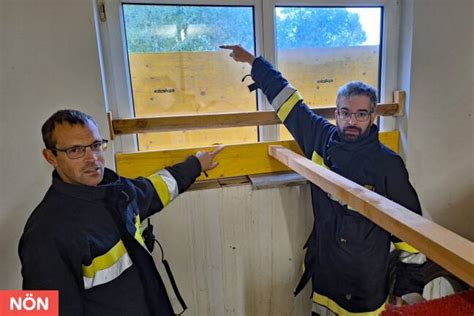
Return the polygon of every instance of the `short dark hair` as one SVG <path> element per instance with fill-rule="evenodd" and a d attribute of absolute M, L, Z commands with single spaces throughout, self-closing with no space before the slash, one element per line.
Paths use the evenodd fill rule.
<path fill-rule="evenodd" d="M 336 100 L 336 106 L 339 108 L 340 99 L 345 98 L 349 98 L 353 96 L 365 96 L 369 97 L 371 104 L 371 109 L 374 110 L 377 103 L 377 94 L 375 89 L 371 86 L 363 82 L 359 81 L 352 81 L 347 83 L 339 88 Z"/>
<path fill-rule="evenodd" d="M 56 143 L 52 136 L 55 128 L 57 124 L 69 123 L 70 125 L 74 125 L 79 124 L 83 126 L 89 122 L 92 122 L 96 127 L 97 124 L 93 117 L 80 111 L 68 109 L 59 110 L 46 120 L 41 129 L 43 141 L 46 148 L 51 149 L 55 148 Z"/>

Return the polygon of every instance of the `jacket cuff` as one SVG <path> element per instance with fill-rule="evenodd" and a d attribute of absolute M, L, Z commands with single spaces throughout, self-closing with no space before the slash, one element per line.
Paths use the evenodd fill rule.
<path fill-rule="evenodd" d="M 288 85 L 288 81 L 284 78 L 280 72 L 274 68 L 272 64 L 260 56 L 255 59 L 252 65 L 251 75 L 257 87 L 261 89 L 271 104 L 273 100 L 284 87 Z"/>
<path fill-rule="evenodd" d="M 184 192 L 196 179 L 200 174 L 202 169 L 200 162 L 196 156 L 189 156 L 185 161 L 177 164 L 170 167 L 166 167 L 166 171 L 167 169 L 175 179 L 177 181 L 179 193 Z"/>
<path fill-rule="evenodd" d="M 196 156 L 192 155 L 185 160 L 185 163 L 188 163 L 190 166 L 191 173 L 194 178 L 198 178 L 202 171 L 202 167 L 201 164 L 199 160 Z"/>

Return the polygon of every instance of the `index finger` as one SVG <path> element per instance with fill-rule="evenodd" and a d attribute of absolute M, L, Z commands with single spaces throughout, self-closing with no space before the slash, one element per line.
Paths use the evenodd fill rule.
<path fill-rule="evenodd" d="M 215 149 L 215 150 L 210 153 L 210 155 L 215 156 L 223 150 L 225 146 L 223 145 L 219 146 Z"/>
<path fill-rule="evenodd" d="M 233 50 L 239 45 L 220 45 L 219 48 L 225 49 L 229 49 Z"/>

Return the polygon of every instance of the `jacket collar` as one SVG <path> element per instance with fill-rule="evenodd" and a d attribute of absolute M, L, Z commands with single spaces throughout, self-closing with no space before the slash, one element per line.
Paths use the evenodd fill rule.
<path fill-rule="evenodd" d="M 56 171 L 53 171 L 52 176 L 52 187 L 59 192 L 66 195 L 76 198 L 89 201 L 100 200 L 104 199 L 113 189 L 122 184 L 120 178 L 116 173 L 109 169 L 105 168 L 104 171 L 104 177 L 101 183 L 97 186 L 91 186 L 71 184 L 65 182 L 61 179 Z"/>

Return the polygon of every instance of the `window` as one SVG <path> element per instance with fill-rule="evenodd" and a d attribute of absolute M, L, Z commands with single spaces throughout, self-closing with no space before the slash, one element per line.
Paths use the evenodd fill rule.
<path fill-rule="evenodd" d="M 245 67 L 237 65 L 218 46 L 223 43 L 240 43 L 248 50 L 254 52 L 254 21 L 253 6 L 211 6 L 123 4 L 123 17 L 135 117 L 159 116 L 224 112 L 248 112 L 257 110 L 255 96 L 246 92 L 246 87 L 238 82 L 246 73 Z M 242 127 L 219 129 L 139 134 L 138 138 L 139 150 L 146 150 L 183 147 L 204 146 L 214 143 L 245 143 L 258 141 L 257 127 Z"/>
<path fill-rule="evenodd" d="M 355 0 L 330 1 L 303 1 L 294 0 L 278 1 L 263 0 L 155 1 L 149 0 L 135 1 L 105 0 L 108 20 L 100 25 L 108 106 L 116 118 L 197 114 L 215 112 L 245 112 L 271 108 L 260 93 L 250 93 L 240 79 L 251 70 L 248 65 L 233 62 L 226 52 L 217 48 L 221 44 L 240 43 L 247 49 L 265 57 L 282 71 L 292 84 L 299 89 L 305 100 L 312 107 L 334 105 L 337 88 L 349 80 L 363 80 L 379 89 L 382 103 L 395 91 L 397 50 L 396 45 L 398 3 L 388 0 L 368 0 L 359 8 Z M 220 143 L 228 144 L 292 138 L 282 125 L 275 127 L 270 126 L 139 134 L 138 137 L 121 136 L 121 145 L 115 146 L 118 151 L 129 151 L 204 146 Z"/>
<path fill-rule="evenodd" d="M 339 87 L 350 81 L 358 80 L 366 82 L 379 90 L 380 86 L 380 70 L 379 63 L 381 47 L 380 43 L 382 19 L 382 8 L 378 7 L 367 8 L 329 7 L 300 7 L 276 6 L 275 14 L 277 63 L 280 69 L 293 86 L 297 87 L 307 104 L 311 107 L 318 107 L 335 105 L 336 96 Z M 280 139 L 293 139 L 286 128 L 281 124 L 280 129 Z"/>

